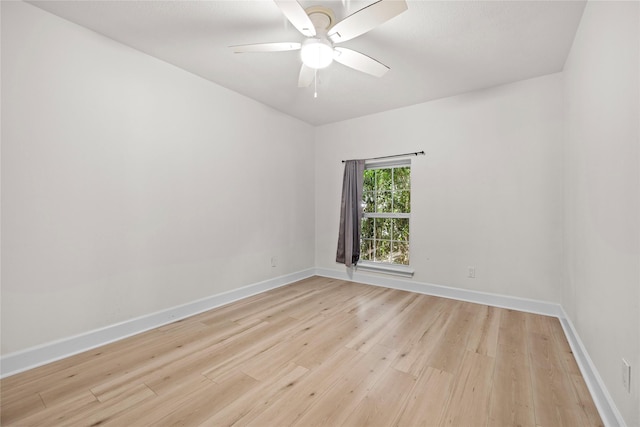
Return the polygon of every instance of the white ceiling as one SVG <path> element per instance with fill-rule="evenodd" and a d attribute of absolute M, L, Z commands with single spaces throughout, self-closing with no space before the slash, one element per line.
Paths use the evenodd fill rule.
<path fill-rule="evenodd" d="M 383 78 L 372 77 L 335 63 L 318 74 L 318 98 L 313 98 L 313 86 L 301 89 L 296 86 L 300 65 L 299 52 L 257 53 L 234 54 L 229 45 L 283 41 L 302 41 L 303 37 L 283 16 L 276 4 L 269 0 L 253 1 L 30 1 L 36 6 L 226 87 L 314 125 L 325 124 L 511 82 L 561 71 L 569 51 L 585 5 L 584 1 L 425 1 L 407 0 L 408 10 L 371 31 L 342 45 L 373 57 L 392 68 Z M 332 8 L 338 20 L 370 4 L 374 0 L 303 0 L 301 6 L 325 5 Z"/>

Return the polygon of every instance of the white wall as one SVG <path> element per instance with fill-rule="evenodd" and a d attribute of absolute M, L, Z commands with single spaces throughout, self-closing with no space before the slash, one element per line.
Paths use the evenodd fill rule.
<path fill-rule="evenodd" d="M 205 80 L 21 2 L 2 2 L 2 355 L 271 278 L 314 267 L 313 128 Z M 278 256 L 279 266 L 271 268 L 271 255 Z"/>
<path fill-rule="evenodd" d="M 324 126 L 316 129 L 316 267 L 345 270 L 335 260 L 342 174 L 342 159 L 363 158 L 424 150 L 427 156 L 413 157 L 412 164 L 411 264 L 415 269 L 414 281 L 557 302 L 561 298 L 562 267 L 562 79 L 560 73 L 547 76 Z M 476 279 L 467 278 L 467 266 L 476 266 Z"/>
<path fill-rule="evenodd" d="M 629 426 L 640 426 L 640 354 L 640 176 L 639 39 L 639 2 L 588 2 L 564 70 L 566 137 L 564 158 L 566 282 L 562 301 L 616 405 Z M 627 394 L 622 387 L 621 360 L 624 356 L 632 365 L 632 394 Z"/>

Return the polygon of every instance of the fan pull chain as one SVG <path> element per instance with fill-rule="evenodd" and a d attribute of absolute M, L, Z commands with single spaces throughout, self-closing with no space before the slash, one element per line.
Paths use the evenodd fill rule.
<path fill-rule="evenodd" d="M 315 69 L 314 72 L 314 98 L 317 98 L 317 69 Z"/>

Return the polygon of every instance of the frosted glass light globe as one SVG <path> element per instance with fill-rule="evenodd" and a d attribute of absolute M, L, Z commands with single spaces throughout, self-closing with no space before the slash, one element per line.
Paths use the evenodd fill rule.
<path fill-rule="evenodd" d="M 301 58 L 303 63 L 308 67 L 315 69 L 320 69 L 325 68 L 332 63 L 334 54 L 333 48 L 331 42 L 322 38 L 308 38 L 303 44 L 301 48 Z"/>

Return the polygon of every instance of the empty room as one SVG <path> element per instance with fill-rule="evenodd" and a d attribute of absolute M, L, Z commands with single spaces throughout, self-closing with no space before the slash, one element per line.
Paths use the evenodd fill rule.
<path fill-rule="evenodd" d="M 0 424 L 4 426 L 437 426 L 640 426 L 640 1 L 419 1 L 415 0 L 1 1 L 1 143 Z"/>

